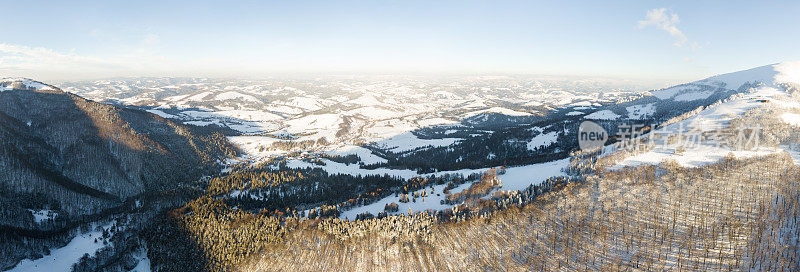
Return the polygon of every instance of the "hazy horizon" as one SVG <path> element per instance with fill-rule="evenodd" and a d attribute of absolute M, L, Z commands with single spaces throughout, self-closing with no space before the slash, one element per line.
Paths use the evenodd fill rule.
<path fill-rule="evenodd" d="M 120 77 L 180 77 L 263 78 L 276 75 L 314 74 L 487 75 L 542 75 L 613 78 L 639 81 L 651 86 L 665 86 L 775 63 L 800 59 L 800 52 L 793 45 L 800 41 L 800 33 L 793 15 L 800 7 L 798 2 L 745 3 L 680 1 L 667 3 L 648 1 L 630 3 L 577 1 L 566 3 L 529 2 L 397 2 L 393 1 L 320 3 L 242 2 L 211 3 L 200 5 L 181 1 L 166 3 L 108 3 L 97 1 L 73 3 L 26 3 L 4 2 L 6 27 L 0 29 L 0 73 L 1 77 L 27 77 L 45 81 L 66 81 Z"/>

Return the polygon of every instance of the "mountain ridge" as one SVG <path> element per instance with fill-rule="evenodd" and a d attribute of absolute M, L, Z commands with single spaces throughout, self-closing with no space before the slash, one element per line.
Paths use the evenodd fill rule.
<path fill-rule="evenodd" d="M 3 190 L 11 194 L 31 194 L 48 200 L 41 203 L 59 203 L 59 207 L 54 207 L 64 218 L 93 213 L 119 205 L 127 198 L 151 190 L 162 190 L 182 183 L 196 181 L 200 176 L 215 173 L 221 166 L 217 163 L 237 151 L 220 135 L 198 135 L 186 127 L 147 112 L 95 102 L 61 90 L 51 85 L 27 79 L 0 80 L 0 128 L 0 163 L 5 170 L 0 180 Z M 6 217 L 1 220 L 14 225 L 39 226 L 11 217 Z M 22 213 L 27 208 L 39 209 L 44 207 L 21 207 L 29 204 L 5 209 L 15 210 L 10 214 Z"/>

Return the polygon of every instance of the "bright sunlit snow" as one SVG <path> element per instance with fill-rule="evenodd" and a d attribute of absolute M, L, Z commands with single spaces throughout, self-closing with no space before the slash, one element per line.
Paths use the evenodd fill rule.
<path fill-rule="evenodd" d="M 88 254 L 92 256 L 100 249 L 107 246 L 103 244 L 102 231 L 96 230 L 97 226 L 93 224 L 90 232 L 81 234 L 72 239 L 66 246 L 51 250 L 50 254 L 35 260 L 25 259 L 9 271 L 42 271 L 55 272 L 62 271 L 67 272 L 72 270 L 72 265 L 78 262 L 84 254 Z M 112 222 L 102 226 L 103 229 L 108 229 L 112 226 Z"/>
<path fill-rule="evenodd" d="M 602 120 L 614 120 L 620 117 L 621 116 L 609 110 L 601 110 L 585 116 L 583 117 L 587 119 Z"/>
<path fill-rule="evenodd" d="M 535 150 L 544 147 L 546 147 L 558 141 L 558 131 L 548 132 L 549 133 L 540 134 L 536 136 L 527 143 L 527 148 L 530 150 Z"/>
<path fill-rule="evenodd" d="M 453 205 L 443 204 L 440 202 L 446 197 L 443 191 L 446 184 L 433 186 L 433 193 L 430 193 L 431 188 L 420 189 L 428 191 L 428 196 L 404 203 L 399 202 L 400 196 L 390 196 L 373 203 L 348 210 L 341 214 L 340 218 L 354 219 L 359 214 L 367 212 L 376 215 L 384 210 L 386 204 L 395 203 L 400 207 L 398 213 L 402 213 L 406 214 L 419 212 L 427 210 L 441 210 L 453 207 Z M 551 162 L 524 166 L 507 168 L 506 173 L 500 176 L 502 187 L 497 190 L 510 191 L 521 190 L 525 189 L 531 185 L 539 184 L 548 178 L 563 175 L 562 169 L 569 165 L 569 158 Z M 480 173 L 489 169 L 479 169 L 466 172 L 454 171 L 439 172 L 435 175 L 442 175 L 448 173 L 460 173 L 466 176 L 470 173 Z M 472 183 L 465 183 L 451 190 L 451 194 L 457 193 L 469 187 Z"/>
<path fill-rule="evenodd" d="M 687 119 L 665 127 L 664 131 L 689 133 L 696 131 L 725 128 L 731 119 L 741 116 L 748 110 L 764 105 L 763 100 L 783 108 L 791 108 L 795 103 L 787 102 L 787 94 L 776 88 L 774 84 L 798 79 L 796 77 L 787 75 L 799 74 L 800 66 L 781 66 L 785 67 L 795 67 L 799 70 L 784 68 L 782 74 L 777 74 L 771 65 L 735 73 L 740 77 L 722 76 L 714 77 L 714 82 L 723 82 L 732 86 L 749 82 L 762 82 L 766 85 L 751 90 L 745 94 L 729 101 L 706 109 Z M 657 164 L 664 161 L 673 160 L 684 166 L 700 166 L 715 162 L 730 153 L 737 157 L 750 157 L 782 152 L 782 148 L 759 147 L 753 150 L 735 150 L 730 147 L 718 146 L 714 141 L 700 141 L 698 145 L 691 146 L 683 150 L 677 150 L 675 146 L 659 145 L 651 151 L 626 158 L 610 169 L 616 169 L 626 166 L 632 166 L 644 164 Z M 780 117 L 784 122 L 795 125 L 800 125 L 800 114 L 790 113 L 784 113 Z M 709 82 L 712 80 L 706 80 L 702 82 Z"/>
<path fill-rule="evenodd" d="M 404 133 L 386 140 L 376 142 L 375 145 L 393 152 L 404 152 L 430 146 L 435 147 L 450 145 L 462 139 L 456 138 L 428 139 L 421 139 L 412 133 Z"/>
<path fill-rule="evenodd" d="M 35 222 L 40 223 L 44 222 L 45 220 L 52 219 L 58 214 L 51 210 L 40 210 L 36 211 L 34 210 L 28 209 L 31 213 L 33 215 L 34 219 Z"/>
<path fill-rule="evenodd" d="M 796 126 L 800 126 L 800 114 L 794 113 L 785 113 L 781 115 L 781 119 L 785 122 L 792 125 Z"/>
<path fill-rule="evenodd" d="M 649 103 L 642 105 L 637 105 L 626 107 L 628 114 L 628 118 L 636 120 L 643 119 L 648 117 L 652 117 L 656 110 L 655 103 Z"/>

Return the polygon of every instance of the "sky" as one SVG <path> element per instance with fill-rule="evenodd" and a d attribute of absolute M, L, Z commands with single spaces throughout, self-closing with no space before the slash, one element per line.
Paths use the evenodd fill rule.
<path fill-rule="evenodd" d="M 44 80 L 71 80 L 142 76 L 262 77 L 283 73 L 364 74 L 512 74 L 598 76 L 676 83 L 769 64 L 800 59 L 800 1 L 408 1 L 35 1 L 0 1 L 0 77 L 20 76 Z"/>

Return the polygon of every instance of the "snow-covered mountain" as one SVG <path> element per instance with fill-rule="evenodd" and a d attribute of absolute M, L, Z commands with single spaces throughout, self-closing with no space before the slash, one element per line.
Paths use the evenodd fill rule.
<path fill-rule="evenodd" d="M 796 81 L 794 73 L 797 65 L 795 61 L 783 63 L 768 65 L 741 71 L 714 76 L 700 80 L 648 92 L 640 99 L 635 100 L 592 111 L 579 108 L 575 108 L 566 115 L 577 116 L 582 116 L 586 119 L 603 121 L 616 120 L 647 120 L 655 116 L 679 114 L 689 108 L 696 108 L 728 97 L 734 94 L 744 92 L 752 88 L 763 86 L 774 86 L 783 83 Z"/>
<path fill-rule="evenodd" d="M 583 109 L 591 109 L 642 96 L 635 89 L 636 85 L 621 81 L 590 79 L 502 77 L 462 77 L 430 80 L 425 78 L 403 77 L 354 78 L 342 77 L 327 77 L 308 79 L 237 80 L 149 78 L 63 83 L 64 89 L 92 99 L 141 108 L 155 114 L 191 125 L 204 127 L 215 126 L 232 129 L 231 133 L 242 134 L 230 138 L 258 157 L 287 153 L 272 147 L 275 142 L 289 139 L 293 141 L 315 143 L 304 146 L 306 150 L 329 150 L 367 143 L 375 143 L 377 147 L 391 146 L 397 141 L 407 141 L 411 132 L 435 126 L 452 126 L 449 134 L 482 133 L 473 131 L 464 132 L 465 125 L 470 128 L 489 125 L 501 128 L 519 123 L 529 123 L 560 108 L 574 106 Z"/>
<path fill-rule="evenodd" d="M 611 173 L 629 167 L 673 161 L 684 167 L 701 167 L 730 155 L 739 158 L 779 154 L 787 164 L 800 163 L 797 133 L 800 122 L 800 63 L 781 63 L 713 77 L 652 92 L 582 90 L 550 87 L 539 89 L 541 82 L 486 79 L 438 82 L 345 80 L 261 81 L 195 79 L 139 79 L 70 83 L 69 90 L 117 105 L 95 103 L 46 84 L 27 79 L 0 80 L 0 135 L 0 159 L 11 195 L 3 220 L 18 233 L 67 226 L 77 209 L 88 215 L 100 209 L 126 206 L 116 222 L 93 222 L 92 228 L 59 243 L 63 248 L 39 254 L 41 245 L 18 242 L 14 259 L 1 263 L 5 267 L 49 267 L 78 262 L 89 268 L 92 261 L 78 258 L 82 253 L 115 257 L 101 248 L 116 248 L 149 263 L 138 248 L 125 246 L 138 240 L 118 238 L 153 224 L 146 210 L 184 205 L 172 196 L 182 196 L 193 205 L 171 210 L 169 215 L 188 220 L 222 220 L 222 230 L 199 233 L 228 233 L 232 221 L 239 227 L 255 219 L 274 220 L 257 227 L 258 233 L 271 224 L 282 224 L 281 213 L 322 220 L 382 217 L 429 211 L 445 218 L 525 203 L 561 184 L 586 181 L 586 174 L 575 169 L 586 167 Z M 700 132 L 701 143 L 680 148 L 670 146 L 671 137 L 655 139 L 656 146 L 631 151 L 608 145 L 600 155 L 576 155 L 578 125 L 585 120 L 595 121 L 613 134 L 619 126 L 633 123 L 648 127 L 639 138 L 646 143 L 656 132 L 682 136 Z M 766 146 L 745 150 L 719 145 L 721 139 L 705 134 L 709 128 L 735 130 L 763 125 Z M 630 185 L 617 182 L 595 187 L 596 193 L 576 196 L 616 197 L 604 189 L 609 186 L 627 192 Z M 151 246 L 153 252 L 170 252 L 171 246 Z M 232 159 L 237 152 L 228 140 L 245 151 L 245 156 Z M 195 231 L 204 224 L 188 224 L 188 231 Z M 124 233 L 116 238 L 106 238 L 106 232 Z M 593 186 L 574 186 L 585 191 Z M 171 184 L 179 177 L 190 179 Z M 240 214 L 249 220 L 234 219 Z M 208 171 L 197 171 L 204 164 Z M 98 200 L 110 203 L 98 206 Z"/>
<path fill-rule="evenodd" d="M 609 170 L 617 170 L 622 168 L 647 164 L 655 165 L 671 160 L 685 167 L 695 167 L 717 162 L 726 156 L 732 155 L 740 159 L 786 152 L 792 156 L 796 163 L 800 165 L 800 148 L 796 145 L 791 145 L 781 142 L 768 142 L 773 138 L 772 134 L 780 134 L 787 126 L 800 127 L 800 101 L 792 95 L 800 91 L 800 62 L 793 63 L 788 62 L 727 74 L 719 75 L 695 82 L 653 92 L 679 88 L 685 90 L 680 86 L 714 86 L 716 92 L 740 91 L 734 95 L 697 110 L 687 112 L 664 123 L 657 131 L 639 136 L 645 143 L 650 136 L 654 138 L 655 146 L 628 153 L 610 146 L 605 149 L 604 156 L 617 156 L 616 163 L 608 166 Z M 502 188 L 497 190 L 511 191 L 519 190 L 530 185 L 537 185 L 550 178 L 565 174 L 564 169 L 569 166 L 569 160 L 555 160 L 555 161 L 508 168 L 500 177 L 503 182 Z M 705 136 L 716 133 L 715 129 L 721 129 L 726 131 L 744 129 L 743 125 L 750 127 L 759 127 L 764 142 L 759 146 L 754 142 L 746 142 L 751 145 L 741 149 L 726 141 L 731 139 L 717 139 Z M 446 196 L 429 196 L 427 200 L 417 203 L 399 203 L 400 211 L 418 212 L 430 209 L 447 209 L 453 206 L 440 203 Z M 371 204 L 349 210 L 342 214 L 342 218 L 354 218 L 357 214 L 365 212 L 376 214 L 382 211 L 386 204 L 400 202 L 398 196 L 390 196 Z M 608 110 L 602 110 L 584 118 L 598 120 L 616 120 L 623 123 L 629 121 Z M 558 137 L 553 133 L 542 133 L 532 139 L 529 143 L 539 145 L 555 142 Z M 762 109 L 764 116 L 756 115 L 761 123 L 749 122 L 745 113 Z M 639 113 L 649 110 L 656 103 L 647 103 L 637 109 Z M 667 135 L 683 137 L 677 145 L 669 142 Z M 460 171 L 461 174 L 479 173 L 490 168 Z M 470 184 L 465 184 L 450 191 L 455 193 L 468 188 Z M 704 135 L 695 142 L 687 142 L 695 135 Z M 769 123 L 765 118 L 772 118 L 773 123 Z M 438 186 L 432 191 L 441 190 Z"/>
<path fill-rule="evenodd" d="M 739 149 L 735 146 L 725 145 L 724 141 L 729 139 L 700 138 L 696 143 L 676 151 L 676 147 L 661 142 L 655 149 L 623 159 L 615 168 L 645 164 L 657 164 L 671 159 L 684 166 L 698 166 L 715 162 L 730 154 L 739 157 L 753 157 L 786 151 L 794 156 L 798 154 L 794 146 L 769 146 L 776 144 L 773 136 L 763 137 L 776 132 L 772 130 L 778 126 L 796 125 L 797 109 L 800 109 L 800 102 L 796 97 L 796 92 L 800 90 L 800 62 L 786 62 L 715 76 L 702 80 L 653 92 L 661 98 L 667 100 L 679 96 L 701 96 L 700 88 L 713 88 L 731 90 L 740 90 L 738 94 L 706 108 L 687 113 L 682 117 L 666 123 L 657 134 L 684 135 L 708 135 L 723 131 L 731 131 L 735 133 L 757 129 L 762 138 L 753 138 L 746 144 L 760 144 L 765 145 L 757 148 Z M 751 116 L 746 116 L 749 111 L 752 116 L 758 116 L 753 120 L 748 120 Z M 668 99 L 669 93 L 681 93 Z M 750 137 L 750 134 L 743 134 L 742 137 Z M 667 141 L 661 138 L 657 141 Z"/>
<path fill-rule="evenodd" d="M 0 81 L 0 92 L 14 90 L 32 90 L 49 91 L 53 91 L 57 89 L 50 85 L 45 84 L 31 79 L 23 78 L 2 78 Z"/>
<path fill-rule="evenodd" d="M 714 76 L 701 80 L 655 91 L 651 93 L 661 100 L 690 101 L 707 98 L 722 89 L 727 90 L 739 90 L 760 84 L 772 85 L 778 80 L 783 80 L 775 77 L 784 77 L 784 73 L 779 72 L 787 69 L 794 64 L 790 63 L 783 63 L 759 67 L 737 72 Z"/>
<path fill-rule="evenodd" d="M 560 120 L 591 120 L 608 123 L 613 130 L 617 122 L 652 122 L 666 119 L 715 102 L 753 87 L 778 82 L 775 77 L 788 77 L 782 71 L 795 64 L 785 62 L 718 76 L 644 93 L 621 89 L 625 84 L 600 80 L 582 80 L 546 79 L 515 77 L 463 77 L 433 80 L 409 77 L 351 78 L 345 77 L 323 77 L 311 79 L 231 80 L 184 78 L 144 78 L 64 83 L 66 90 L 99 100 L 143 109 L 154 114 L 190 125 L 227 132 L 230 139 L 246 152 L 246 159 L 262 160 L 295 152 L 321 151 L 341 155 L 357 154 L 365 162 L 382 163 L 387 158 L 378 151 L 409 155 L 430 148 L 444 148 L 467 144 L 466 138 L 483 137 L 513 128 L 535 126 L 524 136 L 502 136 L 510 147 L 517 142 L 530 143 L 544 133 L 559 143 L 572 136 L 568 130 L 556 135 L 552 125 L 548 131 L 535 130 L 546 127 L 535 123 Z M 548 146 L 527 146 L 529 150 L 540 150 Z M 496 152 L 489 151 L 486 157 L 497 156 Z M 374 149 L 364 149 L 365 145 Z"/>

